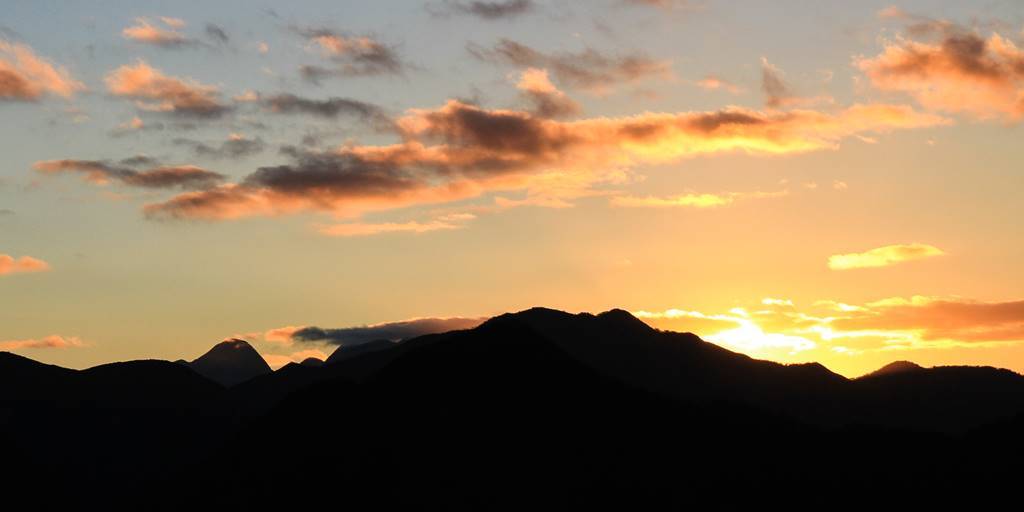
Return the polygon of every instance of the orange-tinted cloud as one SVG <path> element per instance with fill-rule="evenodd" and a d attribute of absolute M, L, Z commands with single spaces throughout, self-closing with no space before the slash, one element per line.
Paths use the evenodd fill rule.
<path fill-rule="evenodd" d="M 132 186 L 147 188 L 166 188 L 199 189 L 209 188 L 224 180 L 225 176 L 199 167 L 190 165 L 170 166 L 160 166 L 142 171 L 130 168 L 137 163 L 137 159 L 124 159 L 118 165 L 105 161 L 77 160 L 54 160 L 37 162 L 32 166 L 36 171 L 48 174 L 72 172 L 81 173 L 86 180 L 98 184 L 104 184 L 113 180 Z M 147 164 L 151 163 L 151 159 L 146 158 L 140 163 Z"/>
<path fill-rule="evenodd" d="M 742 92 L 742 88 L 737 85 L 713 75 L 710 75 L 702 79 L 693 83 L 706 90 L 724 90 L 733 94 L 738 94 Z"/>
<path fill-rule="evenodd" d="M 79 337 L 67 337 L 56 335 L 51 335 L 37 339 L 28 339 L 0 341 L 0 350 L 42 349 L 48 349 L 50 348 L 57 349 L 85 347 L 85 343 Z"/>
<path fill-rule="evenodd" d="M 104 78 L 109 91 L 115 95 L 136 99 L 138 107 L 144 110 L 177 114 L 198 117 L 219 117 L 228 111 L 231 107 L 221 102 L 220 93 L 217 87 L 202 84 L 190 79 L 182 79 L 164 75 L 160 70 L 150 67 L 144 60 L 138 60 L 135 65 L 123 65 L 110 73 Z"/>
<path fill-rule="evenodd" d="M 924 107 L 940 111 L 967 114 L 980 119 L 1000 118 L 1018 121 L 1024 114 L 1024 52 L 1015 45 L 1013 41 L 997 33 L 985 38 L 954 25 L 930 23 L 931 31 L 942 33 L 937 42 L 923 42 L 902 38 L 886 42 L 883 52 L 875 57 L 861 57 L 855 60 L 855 65 L 866 74 L 874 86 L 885 91 L 903 92 L 911 95 Z"/>
<path fill-rule="evenodd" d="M 522 72 L 516 86 L 532 105 L 532 111 L 536 116 L 544 118 L 556 118 L 567 117 L 577 114 L 581 111 L 580 106 L 551 83 L 546 69 L 528 68 Z"/>
<path fill-rule="evenodd" d="M 738 200 L 782 197 L 788 194 L 788 191 L 782 190 L 774 192 L 752 192 L 748 193 L 734 192 L 716 194 L 708 193 L 689 193 L 667 197 L 647 196 L 635 196 L 627 195 L 615 196 L 610 199 L 611 206 L 638 208 L 671 208 L 675 207 L 712 208 L 730 205 Z"/>
<path fill-rule="evenodd" d="M 876 302 L 843 318 L 834 319 L 831 324 L 836 330 L 855 331 L 891 330 L 917 332 L 924 341 L 946 340 L 963 343 L 1024 341 L 1024 300 L 1001 302 L 986 302 L 952 298 L 941 298 L 916 296 L 909 299 L 894 298 Z"/>
<path fill-rule="evenodd" d="M 196 43 L 174 29 L 184 28 L 185 22 L 177 18 L 161 17 L 161 21 L 169 28 L 164 28 L 151 24 L 148 19 L 140 17 L 135 19 L 135 25 L 122 29 L 122 36 L 128 40 L 165 47 L 175 47 Z"/>
<path fill-rule="evenodd" d="M 911 298 L 895 297 L 858 305 L 826 300 L 802 307 L 788 300 L 767 299 L 749 308 L 735 308 L 723 313 L 707 313 L 677 309 L 655 312 L 641 311 L 634 313 L 646 322 L 658 328 L 693 332 L 714 343 L 758 357 L 778 357 L 784 359 L 820 360 L 838 354 L 848 355 L 876 352 L 962 348 L 982 348 L 1024 343 L 1024 301 L 985 302 L 966 299 L 916 296 Z"/>
<path fill-rule="evenodd" d="M 413 221 L 398 223 L 393 222 L 381 223 L 347 223 L 317 226 L 317 231 L 322 234 L 335 237 L 350 237 L 367 236 L 390 233 L 423 233 L 435 231 L 460 229 L 464 226 L 464 222 L 476 217 L 471 214 L 454 214 L 423 222 Z"/>
<path fill-rule="evenodd" d="M 841 254 L 830 256 L 828 261 L 829 269 L 838 270 L 884 267 L 946 254 L 939 248 L 927 244 L 913 243 L 885 246 L 858 253 Z"/>
<path fill-rule="evenodd" d="M 44 261 L 28 256 L 24 256 L 16 258 L 9 255 L 0 253 L 0 276 L 18 273 L 26 273 L 47 271 L 50 270 L 50 265 Z"/>
<path fill-rule="evenodd" d="M 73 79 L 67 70 L 35 54 L 31 48 L 25 45 L 12 43 L 0 39 L 0 101 L 36 101 L 46 94 L 52 94 L 66 98 L 70 98 L 78 91 L 86 89 L 83 84 Z"/>
<path fill-rule="evenodd" d="M 411 205 L 447 202 L 495 191 L 526 190 L 534 197 L 581 197 L 596 183 L 619 181 L 635 165 L 666 162 L 694 156 L 738 151 L 755 154 L 788 154 L 836 148 L 841 139 L 854 135 L 945 124 L 946 119 L 898 105 L 855 105 L 835 113 L 802 110 L 764 112 L 735 108 L 711 112 L 651 113 L 628 117 L 560 121 L 540 118 L 527 112 L 486 109 L 452 100 L 438 109 L 413 109 L 395 123 L 405 139 L 397 144 L 378 146 L 346 146 L 322 153 L 291 148 L 284 151 L 295 160 L 290 164 L 260 168 L 241 182 L 199 192 L 189 193 L 146 207 L 147 214 L 156 217 L 222 219 L 313 210 L 348 216 Z"/>
<path fill-rule="evenodd" d="M 404 66 L 395 49 L 369 36 L 354 36 L 320 28 L 299 28 L 295 31 L 306 39 L 335 65 L 330 67 L 312 66 L 304 66 L 299 69 L 304 77 L 314 82 L 333 76 L 369 76 L 402 73 Z"/>

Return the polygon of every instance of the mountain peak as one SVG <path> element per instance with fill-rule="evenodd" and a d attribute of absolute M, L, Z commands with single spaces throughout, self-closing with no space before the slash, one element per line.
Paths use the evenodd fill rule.
<path fill-rule="evenodd" d="M 873 377 L 897 374 L 921 370 L 925 369 L 918 364 L 908 361 L 903 360 L 890 363 L 875 371 L 864 376 L 867 377 Z"/>
<path fill-rule="evenodd" d="M 271 373 L 272 370 L 263 358 L 249 343 L 244 340 L 232 338 L 218 343 L 206 353 L 189 364 L 192 369 L 208 378 L 229 387 L 257 376 Z"/>

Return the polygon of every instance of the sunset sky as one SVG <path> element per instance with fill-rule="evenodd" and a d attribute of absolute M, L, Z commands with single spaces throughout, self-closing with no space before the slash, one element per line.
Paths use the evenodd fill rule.
<path fill-rule="evenodd" d="M 817 361 L 846 376 L 860 375 L 897 359 L 927 365 L 984 364 L 1024 371 L 1024 129 L 1024 4 L 1016 1 L 962 2 L 631 0 L 569 1 L 193 2 L 64 2 L 11 0 L 3 2 L 0 30 L 0 349 L 74 368 L 136 358 L 193 359 L 227 336 L 248 339 L 275 366 L 384 333 L 385 337 L 471 326 L 488 316 L 538 305 L 578 312 L 625 308 L 658 328 L 687 331 L 751 356 L 787 362 Z"/>

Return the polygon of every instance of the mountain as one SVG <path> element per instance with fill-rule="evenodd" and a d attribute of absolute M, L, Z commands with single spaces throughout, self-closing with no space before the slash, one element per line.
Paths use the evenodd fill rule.
<path fill-rule="evenodd" d="M 978 438 L 969 432 L 941 433 L 951 418 L 941 418 L 925 432 L 891 428 L 895 418 L 919 418 L 923 409 L 942 406 L 944 394 L 929 395 L 926 386 L 909 395 L 928 405 L 922 406 L 873 392 L 874 380 L 847 380 L 816 364 L 786 365 L 754 360 L 705 343 L 695 336 L 655 331 L 621 311 L 598 315 L 573 315 L 552 310 L 537 309 L 496 317 L 471 330 L 424 336 L 322 368 L 319 376 L 295 364 L 274 375 L 283 380 L 289 374 L 307 381 L 289 392 L 277 406 L 254 420 L 219 456 L 186 469 L 170 482 L 168 509 L 205 499 L 242 506 L 314 506 L 317 500 L 300 494 L 282 495 L 266 488 L 325 488 L 345 482 L 340 502 L 352 507 L 408 506 L 454 510 L 553 508 L 683 509 L 687 508 L 746 509 L 777 503 L 790 510 L 830 508 L 841 495 L 844 507 L 868 507 L 883 500 L 889 506 L 949 505 L 963 498 L 982 508 L 1011 493 L 1016 462 L 993 451 L 976 451 Z M 326 434 L 329 440 L 301 449 L 251 450 L 267 439 L 310 439 Z M 375 367 L 387 356 L 387 362 L 357 381 L 344 374 L 327 374 L 332 368 L 376 357 Z M 1009 374 L 991 385 L 1003 389 L 1001 411 L 1012 411 L 1018 378 Z M 1019 432 L 1009 423 L 998 440 L 983 441 L 1019 454 Z M 828 419 L 803 423 L 786 411 Z M 939 372 L 933 378 L 965 381 L 953 373 Z M 267 375 L 232 389 L 239 390 L 270 379 Z M 864 417 L 878 418 L 880 423 L 861 424 Z M 872 417 L 862 407 L 886 412 Z M 952 416 L 971 412 L 953 407 Z M 671 391 L 672 382 L 689 388 Z M 989 487 L 990 482 L 1005 482 L 1005 487 Z"/>
<path fill-rule="evenodd" d="M 865 375 L 861 378 L 868 378 L 879 377 L 887 375 L 923 370 L 924 368 L 910 361 L 896 361 L 891 363 L 890 363 L 875 371 Z"/>
<path fill-rule="evenodd" d="M 372 352 L 389 349 L 395 347 L 396 343 L 388 340 L 377 340 L 375 341 L 353 345 L 341 345 L 331 354 L 325 362 L 328 365 L 337 363 L 361 355 Z"/>
<path fill-rule="evenodd" d="M 269 374 L 273 371 L 263 358 L 248 342 L 238 339 L 230 339 L 217 344 L 203 355 L 189 363 L 190 367 L 198 373 L 225 386 L 230 387 L 258 376 Z"/>
<path fill-rule="evenodd" d="M 412 506 L 431 509 L 609 508 L 658 509 L 700 508 L 711 499 L 720 510 L 782 504 L 791 509 L 834 507 L 838 495 L 846 507 L 949 505 L 987 508 L 1017 487 L 1019 456 L 1024 456 L 1024 376 L 986 366 L 921 368 L 902 363 L 857 379 L 847 379 L 818 364 L 785 365 L 736 354 L 689 334 L 657 331 L 621 309 L 594 315 L 536 308 L 494 317 L 473 329 L 337 349 L 330 365 L 289 364 L 275 372 L 262 368 L 227 389 L 192 370 L 202 359 L 235 369 L 255 352 L 244 341 L 221 344 L 194 362 L 130 361 L 75 372 L 0 353 L 0 439 L 6 440 L 5 466 L 47 475 L 46 483 L 67 490 L 57 497 L 15 470 L 0 471 L 15 491 L 84 503 L 146 503 L 155 509 L 179 510 L 202 502 L 259 508 L 316 506 L 323 496 L 280 489 L 340 489 L 330 497 L 341 507 Z"/>

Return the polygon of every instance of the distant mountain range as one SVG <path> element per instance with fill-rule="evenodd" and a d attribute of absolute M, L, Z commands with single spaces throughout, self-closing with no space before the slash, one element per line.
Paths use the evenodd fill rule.
<path fill-rule="evenodd" d="M 1014 487 L 1024 449 L 1024 376 L 987 366 L 923 368 L 908 362 L 895 362 L 861 378 L 847 379 L 817 364 L 783 365 L 736 354 L 692 335 L 655 330 L 621 309 L 593 315 L 538 308 L 492 318 L 474 329 L 338 348 L 325 362 L 308 360 L 274 370 L 243 340 L 226 340 L 192 362 L 134 361 L 75 371 L 0 352 L 0 437 L 12 452 L 0 478 L 17 492 L 63 505 L 90 503 L 126 506 L 146 498 L 147 508 L 181 509 L 197 503 L 230 503 L 234 506 L 313 506 L 312 489 L 328 493 L 338 506 L 421 506 L 446 509 L 577 508 L 592 506 L 684 508 L 712 498 L 724 509 L 785 502 L 798 508 L 857 503 L 917 506 L 945 495 L 945 504 L 971 497 L 975 506 Z"/>

